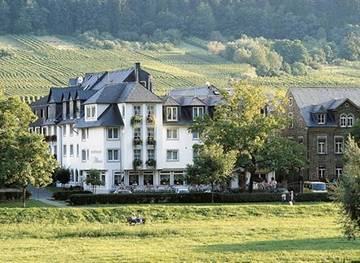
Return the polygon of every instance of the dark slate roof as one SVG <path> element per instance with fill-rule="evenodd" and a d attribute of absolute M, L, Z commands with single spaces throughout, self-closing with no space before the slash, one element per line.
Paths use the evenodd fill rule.
<path fill-rule="evenodd" d="M 84 118 L 77 119 L 75 125 L 78 128 L 83 128 L 98 127 L 103 126 L 101 127 L 122 126 L 124 125 L 124 123 L 117 105 L 115 104 L 111 104 L 99 117 L 96 121 L 88 121 L 86 122 Z"/>
<path fill-rule="evenodd" d="M 45 96 L 43 97 L 42 97 L 39 99 L 31 103 L 30 106 L 34 108 L 39 107 L 43 107 L 47 105 L 48 97 L 49 96 Z"/>
<path fill-rule="evenodd" d="M 353 88 L 323 87 L 325 88 L 317 87 L 313 87 L 303 88 L 293 87 L 295 88 L 290 88 L 289 92 L 291 93 L 296 103 L 300 109 L 301 114 L 305 122 L 309 127 L 318 126 L 313 113 L 323 113 L 334 110 L 340 106 L 346 101 L 348 101 L 358 107 L 360 104 L 360 88 Z M 331 115 L 328 115 L 328 119 L 327 123 L 329 126 L 336 125 L 334 119 L 333 121 Z"/>
<path fill-rule="evenodd" d="M 175 99 L 170 96 L 166 96 L 162 98 L 164 103 L 164 105 L 169 106 L 180 106 L 180 105 Z"/>
<path fill-rule="evenodd" d="M 131 82 L 127 83 L 120 83 L 116 84 L 108 85 L 104 87 L 98 91 L 83 104 L 99 104 L 122 103 L 141 103 L 139 102 L 148 103 L 160 103 L 163 101 L 159 97 L 150 91 L 145 88 L 140 84 L 135 82 Z"/>
<path fill-rule="evenodd" d="M 184 106 L 214 106 L 218 104 L 222 101 L 222 97 L 219 91 L 216 87 L 211 85 L 206 85 L 208 86 L 192 87 L 182 88 L 171 90 L 169 93 L 169 97 L 172 97 L 179 105 Z"/>

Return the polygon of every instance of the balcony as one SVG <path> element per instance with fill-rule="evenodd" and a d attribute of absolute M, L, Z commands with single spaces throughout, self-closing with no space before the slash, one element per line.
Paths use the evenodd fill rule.
<path fill-rule="evenodd" d="M 148 137 L 147 140 L 147 145 L 150 145 L 155 146 L 156 144 L 156 140 L 152 137 Z"/>
<path fill-rule="evenodd" d="M 133 117 L 132 115 L 131 121 L 131 125 L 134 126 L 140 125 L 142 123 L 142 119 L 143 119 L 141 115 L 134 115 Z"/>
<path fill-rule="evenodd" d="M 154 125 L 155 123 L 155 119 L 154 115 L 148 115 L 146 119 L 146 123 L 149 125 Z"/>
<path fill-rule="evenodd" d="M 156 166 L 156 160 L 152 159 L 148 159 L 146 162 L 147 167 L 150 167 L 155 168 Z"/>
<path fill-rule="evenodd" d="M 139 169 L 142 165 L 142 160 L 138 159 L 134 159 L 133 162 L 133 169 L 135 170 Z"/>
<path fill-rule="evenodd" d="M 133 141 L 133 145 L 135 146 L 140 145 L 142 145 L 142 139 L 139 137 L 135 137 Z"/>

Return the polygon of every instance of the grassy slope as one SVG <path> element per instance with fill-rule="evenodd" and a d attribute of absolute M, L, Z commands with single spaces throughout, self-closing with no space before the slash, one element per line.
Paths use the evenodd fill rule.
<path fill-rule="evenodd" d="M 130 261 L 153 262 L 288 262 L 342 262 L 360 259 L 360 241 L 348 241 L 343 239 L 336 221 L 336 211 L 327 211 L 335 208 L 330 204 L 317 204 L 312 206 L 297 207 L 264 205 L 240 206 L 229 205 L 210 207 L 219 211 L 230 208 L 238 215 L 221 217 L 217 216 L 208 218 L 196 212 L 199 206 L 187 206 L 192 212 L 192 218 L 184 217 L 177 211 L 177 207 L 156 205 L 152 206 L 129 206 L 128 208 L 139 213 L 144 210 L 166 208 L 169 219 L 165 220 L 154 220 L 143 226 L 129 226 L 120 222 L 108 224 L 91 223 L 53 224 L 0 224 L 0 249 L 1 253 L 0 262 L 83 262 L 85 258 L 87 262 L 126 262 Z M 277 209 L 286 209 L 289 213 L 277 215 Z M 301 213 L 294 217 L 294 210 Z M 202 204 L 201 208 L 210 208 Z"/>
<path fill-rule="evenodd" d="M 22 208 L 23 206 L 22 202 L 20 201 L 0 201 L 0 208 Z M 31 200 L 31 199 L 26 201 L 26 207 L 30 208 L 31 207 L 52 207 L 49 205 L 36 200 Z"/>
<path fill-rule="evenodd" d="M 48 87 L 66 85 L 68 78 L 88 72 L 112 70 L 131 66 L 135 62 L 140 61 L 144 68 L 153 74 L 157 92 L 161 94 L 170 88 L 203 84 L 208 81 L 219 86 L 226 86 L 229 77 L 238 77 L 243 73 L 254 75 L 254 69 L 249 66 L 229 62 L 220 57 L 211 54 L 201 45 L 197 43 L 184 43 L 178 46 L 175 50 L 167 51 L 132 50 L 128 49 L 118 50 L 105 50 L 91 48 L 69 37 L 40 37 L 12 35 L 13 36 L 0 36 L 0 48 L 7 48 L 12 50 L 13 56 L 0 59 L 0 87 L 5 87 L 7 95 L 46 95 Z M 308 77 L 257 78 L 252 80 L 252 82 L 278 87 L 293 85 L 345 85 L 349 86 L 360 85 L 360 63 L 353 63 L 346 66 L 329 66 L 317 71 L 313 71 Z"/>

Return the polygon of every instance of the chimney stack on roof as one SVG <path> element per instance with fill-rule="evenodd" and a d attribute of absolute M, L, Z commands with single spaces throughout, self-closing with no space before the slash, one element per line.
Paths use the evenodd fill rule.
<path fill-rule="evenodd" d="M 140 81 L 140 63 L 138 62 L 136 63 L 135 64 L 135 81 L 138 82 Z"/>

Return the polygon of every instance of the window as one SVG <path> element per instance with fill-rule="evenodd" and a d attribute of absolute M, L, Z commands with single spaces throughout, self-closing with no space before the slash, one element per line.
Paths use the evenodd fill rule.
<path fill-rule="evenodd" d="M 199 155 L 199 148 L 197 147 L 193 147 L 193 159 L 197 158 Z"/>
<path fill-rule="evenodd" d="M 63 156 L 66 157 L 67 153 L 67 145 L 63 145 Z"/>
<path fill-rule="evenodd" d="M 167 155 L 166 153 L 167 161 L 177 161 L 179 160 L 178 151 L 179 150 L 167 150 Z"/>
<path fill-rule="evenodd" d="M 101 181 L 101 185 L 103 185 L 103 187 L 106 183 L 106 176 L 105 172 L 101 172 L 101 179 L 100 177 Z"/>
<path fill-rule="evenodd" d="M 300 144 L 304 144 L 304 137 L 302 136 L 298 136 L 298 143 Z"/>
<path fill-rule="evenodd" d="M 117 186 L 121 184 L 124 184 L 124 177 L 122 172 L 114 172 L 114 185 Z"/>
<path fill-rule="evenodd" d="M 134 160 L 141 160 L 141 149 L 134 149 Z"/>
<path fill-rule="evenodd" d="M 88 120 L 95 119 L 96 117 L 96 105 L 87 105 L 85 106 L 85 110 L 86 116 L 85 114 L 86 119 L 90 119 Z"/>
<path fill-rule="evenodd" d="M 35 133 L 39 134 L 40 132 L 40 128 L 38 127 L 35 128 Z"/>
<path fill-rule="evenodd" d="M 77 144 L 76 149 L 76 157 L 79 157 L 79 144 Z"/>
<path fill-rule="evenodd" d="M 343 154 L 344 142 L 344 138 L 341 136 L 335 136 L 335 154 Z"/>
<path fill-rule="evenodd" d="M 82 150 L 82 161 L 86 161 L 87 159 L 87 151 L 86 150 Z"/>
<path fill-rule="evenodd" d="M 147 128 L 147 134 L 148 138 L 154 138 L 154 128 Z"/>
<path fill-rule="evenodd" d="M 167 139 L 170 140 L 175 140 L 179 139 L 178 133 L 178 129 L 174 128 L 170 128 L 172 129 L 167 129 Z"/>
<path fill-rule="evenodd" d="M 150 116 L 154 115 L 154 105 L 147 105 L 147 116 Z"/>
<path fill-rule="evenodd" d="M 338 179 L 342 176 L 343 172 L 343 168 L 341 167 L 336 167 L 335 172 L 336 178 Z"/>
<path fill-rule="evenodd" d="M 192 139 L 195 140 L 199 140 L 199 133 L 197 132 L 193 132 L 192 135 Z"/>
<path fill-rule="evenodd" d="M 291 111 L 289 114 L 288 112 L 289 122 L 289 128 L 294 128 L 294 121 L 293 114 Z"/>
<path fill-rule="evenodd" d="M 178 108 L 176 107 L 167 107 L 166 110 L 166 120 L 169 121 L 177 121 L 178 119 Z"/>
<path fill-rule="evenodd" d="M 134 111 L 134 115 L 141 115 L 141 106 L 136 105 L 136 106 L 133 107 Z"/>
<path fill-rule="evenodd" d="M 326 122 L 326 114 L 325 113 L 321 113 L 319 114 L 318 115 L 318 124 L 325 124 Z"/>
<path fill-rule="evenodd" d="M 287 105 L 292 106 L 293 106 L 293 98 L 291 97 L 289 97 L 289 104 Z"/>
<path fill-rule="evenodd" d="M 67 125 L 64 125 L 63 128 L 63 136 L 66 136 L 67 130 Z"/>
<path fill-rule="evenodd" d="M 148 149 L 147 152 L 148 156 L 148 160 L 155 160 L 155 153 L 154 149 Z"/>
<path fill-rule="evenodd" d="M 170 185 L 170 172 L 166 171 L 161 171 L 160 174 L 160 184 L 163 185 Z"/>
<path fill-rule="evenodd" d="M 107 131 L 107 139 L 112 140 L 118 139 L 119 137 L 119 129 L 117 128 L 108 128 Z"/>
<path fill-rule="evenodd" d="M 27 130 L 31 133 L 33 132 L 33 128 L 31 127 Z"/>
<path fill-rule="evenodd" d="M 69 130 L 70 136 L 72 136 L 74 135 L 74 128 L 73 124 L 70 124 L 69 126 L 70 132 Z"/>
<path fill-rule="evenodd" d="M 318 137 L 317 140 L 317 150 L 318 154 L 326 154 L 326 152 L 327 144 L 326 146 L 327 141 L 326 137 Z"/>
<path fill-rule="evenodd" d="M 74 154 L 74 148 L 72 144 L 70 146 L 70 156 L 72 157 Z"/>
<path fill-rule="evenodd" d="M 345 114 L 341 114 L 340 119 L 340 126 L 342 127 L 346 127 L 347 125 L 347 118 Z"/>
<path fill-rule="evenodd" d="M 193 120 L 194 120 L 198 117 L 200 117 L 204 115 L 204 107 L 193 107 Z"/>
<path fill-rule="evenodd" d="M 326 170 L 325 167 L 318 167 L 318 176 L 320 179 L 325 178 L 325 174 Z"/>
<path fill-rule="evenodd" d="M 89 130 L 87 127 L 86 129 L 82 129 L 81 132 L 81 137 L 84 142 L 89 136 Z"/>
<path fill-rule="evenodd" d="M 177 185 L 183 185 L 184 183 L 184 172 L 182 171 L 175 171 L 173 172 L 174 178 L 174 184 Z"/>
<path fill-rule="evenodd" d="M 47 129 L 48 128 L 44 127 L 42 129 L 42 133 L 45 137 L 47 134 Z"/>
<path fill-rule="evenodd" d="M 153 185 L 153 176 L 154 178 L 153 172 L 144 172 L 144 185 Z"/>
<path fill-rule="evenodd" d="M 347 127 L 352 127 L 354 123 L 354 116 L 351 114 L 350 113 L 347 117 Z"/>
<path fill-rule="evenodd" d="M 108 155 L 107 157 L 108 161 L 119 161 L 119 150 L 117 149 L 108 149 Z"/>
<path fill-rule="evenodd" d="M 134 138 L 137 138 L 141 139 L 141 128 L 140 127 L 136 127 L 135 129 L 134 127 Z"/>

